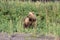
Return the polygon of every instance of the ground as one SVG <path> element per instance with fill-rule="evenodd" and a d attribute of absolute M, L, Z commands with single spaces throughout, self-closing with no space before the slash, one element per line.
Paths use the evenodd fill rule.
<path fill-rule="evenodd" d="M 34 37 L 30 34 L 22 34 L 24 33 L 17 34 L 19 33 L 15 34 L 9 35 L 6 33 L 0 33 L 0 40 L 60 40 L 60 38 L 58 36 L 57 38 L 53 36 L 46 36 L 42 35 L 37 37 Z"/>

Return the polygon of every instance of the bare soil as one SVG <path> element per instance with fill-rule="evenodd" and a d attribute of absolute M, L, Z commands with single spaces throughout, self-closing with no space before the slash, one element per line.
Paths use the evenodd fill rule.
<path fill-rule="evenodd" d="M 6 33 L 0 33 L 0 40 L 60 40 L 60 37 L 48 36 L 40 35 L 42 36 L 34 37 L 30 34 L 21 34 L 23 33 L 19 34 L 18 33 L 16 34 L 9 35 Z"/>

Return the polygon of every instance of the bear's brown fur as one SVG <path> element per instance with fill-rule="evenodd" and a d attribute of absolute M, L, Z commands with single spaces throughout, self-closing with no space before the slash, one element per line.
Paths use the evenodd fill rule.
<path fill-rule="evenodd" d="M 32 26 L 36 27 L 36 17 L 33 12 L 29 12 L 28 16 L 24 19 L 24 27 L 27 27 Z"/>

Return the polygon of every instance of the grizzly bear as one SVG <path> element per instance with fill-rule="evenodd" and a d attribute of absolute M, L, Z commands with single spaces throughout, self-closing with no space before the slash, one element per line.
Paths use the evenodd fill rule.
<path fill-rule="evenodd" d="M 36 27 L 36 17 L 33 12 L 29 12 L 28 16 L 24 19 L 24 27 L 26 28 L 31 26 Z"/>

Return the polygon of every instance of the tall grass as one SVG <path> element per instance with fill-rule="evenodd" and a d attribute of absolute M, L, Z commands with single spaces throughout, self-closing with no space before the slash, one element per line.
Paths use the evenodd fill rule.
<path fill-rule="evenodd" d="M 3 32 L 1 31 L 11 33 L 17 32 L 22 33 L 34 33 L 32 34 L 36 33 L 41 34 L 46 34 L 44 35 L 49 34 L 60 35 L 60 3 L 58 2 L 49 2 L 45 3 L 39 2 L 20 2 L 16 1 L 18 2 L 14 1 L 10 1 L 6 2 L 2 1 L 0 3 L 0 32 Z M 31 28 L 25 29 L 23 27 L 23 21 L 24 17 L 31 11 L 35 11 L 34 12 L 37 18 L 37 28 L 35 29 L 33 28 L 32 30 Z"/>

